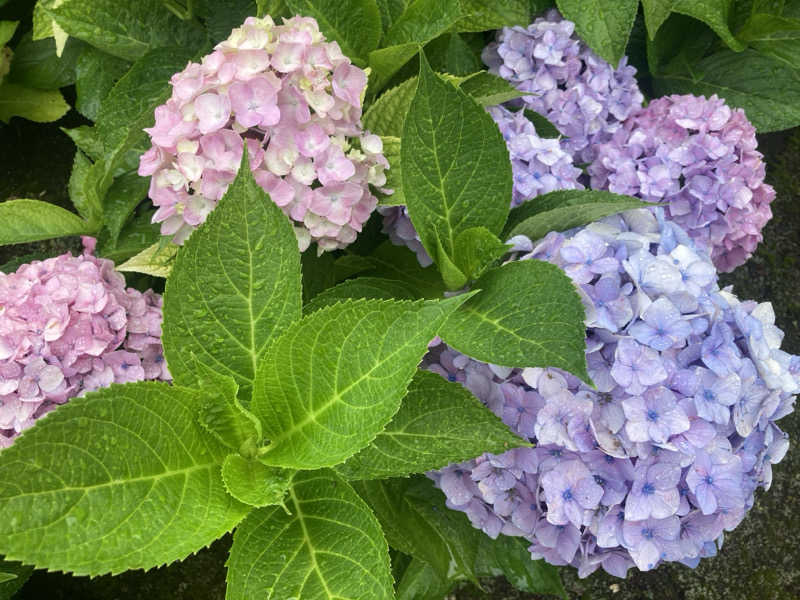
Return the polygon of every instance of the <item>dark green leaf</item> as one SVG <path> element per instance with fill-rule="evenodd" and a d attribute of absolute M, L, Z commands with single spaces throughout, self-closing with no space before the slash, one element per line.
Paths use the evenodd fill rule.
<path fill-rule="evenodd" d="M 129 172 L 116 178 L 104 197 L 103 206 L 104 223 L 109 232 L 109 243 L 115 244 L 122 229 L 134 212 L 139 203 L 146 198 L 149 185 L 149 179 L 140 176 L 135 172 Z"/>
<path fill-rule="evenodd" d="M 48 252 L 35 252 L 33 253 L 27 254 L 15 257 L 0 266 L 0 273 L 11 273 L 16 271 L 21 265 L 33 262 L 34 260 L 41 261 L 52 257 Z"/>
<path fill-rule="evenodd" d="M 389 600 L 394 597 L 387 545 L 378 522 L 366 505 L 346 482 L 331 471 L 300 472 L 295 475 L 286 502 L 287 511 L 278 506 L 254 510 L 236 531 L 228 563 L 227 600 L 283 600 L 291 598 L 314 600 Z"/>
<path fill-rule="evenodd" d="M 316 296 L 312 302 L 304 307 L 304 312 L 307 314 L 347 299 L 387 299 L 414 300 L 420 298 L 407 285 L 400 281 L 371 277 L 360 277 L 348 280 L 328 289 Z"/>
<path fill-rule="evenodd" d="M 366 258 L 373 264 L 373 269 L 365 274 L 389 279 L 399 280 L 407 284 L 413 293 L 426 298 L 441 298 L 445 290 L 441 277 L 433 266 L 422 267 L 419 263 L 415 254 L 404 246 L 396 246 L 387 241 L 377 248 L 373 254 Z"/>
<path fill-rule="evenodd" d="M 37 200 L 25 199 L 16 199 L 0 202 L 0 245 L 36 241 L 71 235 L 78 235 L 92 233 L 89 224 L 76 215 L 54 204 Z"/>
<path fill-rule="evenodd" d="M 458 23 L 456 27 L 458 31 L 473 31 L 477 32 L 517 25 L 525 27 L 531 22 L 531 0 L 494 0 L 490 2 L 483 0 L 462 0 L 462 9 L 465 15 Z"/>
<path fill-rule="evenodd" d="M 505 142 L 492 118 L 472 99 L 463 92 L 433 73 L 422 55 L 418 88 L 405 122 L 401 152 L 403 187 L 410 217 L 425 248 L 438 264 L 449 287 L 456 290 L 458 279 L 448 264 L 453 262 L 456 238 L 463 230 L 481 226 L 496 234 L 500 233 L 509 211 L 512 183 L 511 167 Z"/>
<path fill-rule="evenodd" d="M 474 283 L 474 288 L 482 291 L 467 302 L 449 318 L 439 334 L 449 345 L 475 359 L 509 367 L 557 367 L 568 371 L 586 381 L 590 381 L 586 370 L 584 312 L 580 298 L 572 282 L 556 265 L 536 260 L 525 260 L 509 263 L 489 271 Z"/>
<path fill-rule="evenodd" d="M 482 576 L 504 576 L 514 588 L 524 592 L 557 596 L 567 600 L 567 595 L 559 576 L 558 569 L 541 559 L 533 560 L 528 549 L 530 542 L 523 538 L 500 535 L 497 539 L 493 540 L 487 536 L 481 537 L 476 566 L 476 571 Z"/>
<path fill-rule="evenodd" d="M 76 82 L 76 63 L 85 45 L 78 40 L 72 39 L 68 40 L 60 58 L 56 54 L 55 41 L 51 38 L 44 40 L 33 41 L 30 34 L 26 34 L 14 49 L 14 54 L 8 81 L 31 88 L 50 90 L 67 86 Z"/>
<path fill-rule="evenodd" d="M 745 46 L 733 36 L 729 28 L 730 13 L 733 0 L 676 0 L 671 11 L 692 17 L 705 23 L 714 30 L 721 39 L 734 51 L 742 51 Z"/>
<path fill-rule="evenodd" d="M 397 582 L 396 595 L 397 600 L 440 600 L 445 597 L 453 585 L 452 582 L 443 580 L 429 563 L 419 559 L 413 558 L 401 577 Z"/>
<path fill-rule="evenodd" d="M 483 71 L 464 80 L 459 86 L 465 93 L 475 99 L 483 106 L 491 106 L 504 103 L 510 100 L 526 95 L 514 87 L 506 80 L 490 73 Z"/>
<path fill-rule="evenodd" d="M 75 107 L 78 111 L 89 119 L 96 120 L 103 100 L 121 77 L 125 74 L 130 67 L 129 62 L 106 53 L 91 46 L 84 46 L 76 65 L 76 100 Z"/>
<path fill-rule="evenodd" d="M 97 575 L 138 568 L 147 569 L 184 558 L 234 528 L 249 509 L 229 496 L 224 488 L 219 468 L 227 452 L 199 426 L 195 417 L 204 399 L 203 393 L 159 382 L 139 382 L 134 384 L 116 385 L 74 399 L 39 421 L 10 447 L 0 452 L 0 517 L 6 528 L 0 540 L 0 551 L 8 557 L 53 570 L 63 570 L 85 575 Z"/>
<path fill-rule="evenodd" d="M 659 29 L 664 22 L 668 17 L 680 0 L 641 0 L 643 12 L 649 39 L 654 40 Z"/>
<path fill-rule="evenodd" d="M 92 164 L 86 156 L 81 150 L 77 150 L 74 157 L 73 166 L 68 185 L 68 190 L 71 202 L 81 216 L 88 221 L 96 223 L 98 227 L 102 217 L 102 207 L 98 201 L 96 194 L 86 194 L 87 182 Z"/>
<path fill-rule="evenodd" d="M 625 52 L 628 39 L 638 10 L 638 0 L 556 0 L 557 7 L 565 18 L 574 22 L 577 33 L 594 51 L 613 66 L 616 67 Z"/>
<path fill-rule="evenodd" d="M 377 48 L 382 34 L 382 26 L 381 15 L 375 0 L 285 0 L 287 4 L 294 14 L 314 17 L 318 22 L 321 30 L 328 40 L 338 42 L 343 52 L 357 63 L 366 64 L 368 54 Z"/>
<path fill-rule="evenodd" d="M 458 76 L 466 76 L 477 72 L 484 68 L 480 57 L 465 41 L 459 33 L 451 32 L 438 37 L 425 46 L 425 52 L 432 67 L 435 71 L 447 73 Z"/>
<path fill-rule="evenodd" d="M 222 467 L 222 475 L 226 489 L 234 498 L 246 504 L 257 507 L 263 507 L 273 505 L 281 505 L 291 482 L 293 471 L 272 467 L 265 465 L 254 458 L 246 458 L 239 454 L 231 454 L 225 460 Z"/>
<path fill-rule="evenodd" d="M 303 304 L 307 303 L 320 293 L 336 284 L 334 265 L 335 260 L 332 254 L 327 252 L 319 256 L 315 253 L 316 248 L 312 248 L 302 254 L 301 258 L 303 291 Z"/>
<path fill-rule="evenodd" d="M 800 68 L 800 19 L 790 18 L 766 14 L 753 14 L 737 34 L 737 38 L 759 52 L 783 60 L 792 67 L 796 69 Z"/>
<path fill-rule="evenodd" d="M 504 240 L 517 235 L 525 235 L 533 241 L 539 240 L 552 231 L 560 232 L 592 222 L 612 214 L 649 205 L 636 198 L 603 191 L 587 190 L 558 190 L 537 197 L 522 204 L 511 211 L 503 233 Z"/>
<path fill-rule="evenodd" d="M 205 10 L 198 11 L 198 15 L 204 19 L 211 42 L 215 44 L 227 39 L 234 28 L 240 27 L 248 16 L 255 16 L 258 11 L 255 0 L 211 0 L 206 2 Z M 276 24 L 281 21 L 275 16 Z"/>
<path fill-rule="evenodd" d="M 562 135 L 555 125 L 544 116 L 534 111 L 528 109 L 524 109 L 524 114 L 534 125 L 537 135 L 544 138 L 558 138 Z"/>
<path fill-rule="evenodd" d="M 393 23 L 402 15 L 406 8 L 407 4 L 407 0 L 377 0 L 377 4 L 379 8 L 384 32 L 390 29 Z"/>
<path fill-rule="evenodd" d="M 123 228 L 116 245 L 112 248 L 104 243 L 103 236 L 99 237 L 97 255 L 112 260 L 119 265 L 156 243 L 160 237 L 158 226 L 150 222 L 154 211 L 142 211 L 136 216 Z"/>
<path fill-rule="evenodd" d="M 418 370 L 398 412 L 393 419 L 371 444 L 335 469 L 347 479 L 375 479 L 404 476 L 442 467 L 450 463 L 476 458 L 485 452 L 502 453 L 509 449 L 529 445 L 526 441 L 514 435 L 506 425 L 460 384 L 450 382 L 436 374 Z"/>
<path fill-rule="evenodd" d="M 189 384 L 193 381 L 192 354 L 215 370 L 233 377 L 242 389 L 243 398 L 248 398 L 257 367 L 265 355 L 269 343 L 301 315 L 301 284 L 300 257 L 295 236 L 288 219 L 253 179 L 244 154 L 244 165 L 219 204 L 200 228 L 194 232 L 180 251 L 166 286 L 164 301 L 165 323 L 163 337 L 166 358 L 175 381 Z"/>
<path fill-rule="evenodd" d="M 665 73 L 654 79 L 654 86 L 658 94 L 690 94 L 710 96 L 714 94 L 725 99 L 728 105 L 744 109 L 748 118 L 760 133 L 790 128 L 800 124 L 800 74 L 784 62 L 749 49 L 740 53 L 724 50 L 710 56 L 691 66 L 690 70 Z"/>
<path fill-rule="evenodd" d="M 13 562 L 0 560 L 0 571 L 6 575 L 13 575 L 14 579 L 6 579 L 5 583 L 0 583 L 0 600 L 11 600 L 19 589 L 23 588 L 22 587 L 33 572 L 33 567 L 24 565 L 18 562 Z"/>

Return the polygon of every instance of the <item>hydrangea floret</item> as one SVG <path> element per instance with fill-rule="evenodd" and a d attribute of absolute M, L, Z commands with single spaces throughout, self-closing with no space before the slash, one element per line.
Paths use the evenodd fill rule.
<path fill-rule="evenodd" d="M 597 55 L 576 36 L 574 23 L 563 18 L 554 8 L 527 27 L 516 26 L 499 30 L 496 39 L 484 49 L 482 57 L 491 72 L 504 78 L 520 90 L 530 94 L 508 104 L 527 108 L 546 116 L 567 138 L 563 147 L 578 160 L 587 163 L 594 159 L 594 145 L 607 141 L 629 115 L 641 106 L 643 98 L 635 79 L 636 68 L 627 65 L 626 57 L 622 58 L 616 69 Z"/>
<path fill-rule="evenodd" d="M 125 287 L 125 280 L 111 261 L 93 256 L 94 242 L 93 238 L 84 238 L 84 253 L 76 257 L 68 253 L 57 257 L 20 266 L 15 273 L 0 273 L 0 448 L 7 447 L 20 432 L 33 425 L 35 420 L 69 399 L 112 384 L 144 380 L 170 379 L 164 359 L 161 343 L 162 301 L 159 295 L 150 290 L 144 293 Z"/>
<path fill-rule="evenodd" d="M 539 195 L 562 189 L 584 189 L 578 179 L 582 171 L 573 165 L 572 155 L 563 148 L 564 140 L 540 137 L 537 133 L 534 124 L 520 111 L 515 112 L 499 104 L 487 109 L 502 133 L 511 161 L 513 181 L 511 206 L 515 207 Z M 382 206 L 377 209 L 383 216 L 383 230 L 395 245 L 405 245 L 415 252 L 420 263 L 425 267 L 433 263 L 423 247 L 404 206 Z"/>
<path fill-rule="evenodd" d="M 152 175 L 149 195 L 158 208 L 152 220 L 161 223 L 161 232 L 180 244 L 206 219 L 235 177 L 245 143 L 256 181 L 293 222 L 301 251 L 315 241 L 320 252 L 344 247 L 354 241 L 378 202 L 368 186 L 383 186 L 388 163 L 383 155 L 381 138 L 361 128 L 362 98 L 368 80 L 365 71 L 351 64 L 336 42 L 326 42 L 314 18 L 294 17 L 277 26 L 270 17 L 248 19 L 199 63 L 192 63 L 171 78 L 172 97 L 155 111 L 155 125 L 147 130 L 154 146 L 141 157 L 139 175 Z"/>
<path fill-rule="evenodd" d="M 756 150 L 757 142 L 754 128 L 741 109 L 731 109 L 715 95 L 708 98 L 689 95 L 673 95 L 657 99 L 630 117 L 608 142 L 598 146 L 596 159 L 588 168 L 593 188 L 635 196 L 649 202 L 664 202 L 666 215 L 687 231 L 698 247 L 709 252 L 718 270 L 727 272 L 744 263 L 751 255 L 762 238 L 761 230 L 771 217 L 770 204 L 776 195 L 773 188 L 764 182 L 765 170 L 762 154 Z"/>
<path fill-rule="evenodd" d="M 739 300 L 730 289 L 719 289 L 715 268 L 680 227 L 647 209 L 636 209 L 564 234 L 552 233 L 535 243 L 521 235 L 513 239 L 516 260 L 539 259 L 558 265 L 573 279 L 586 307 L 588 369 L 596 390 L 563 370 L 551 368 L 505 368 L 476 361 L 440 343 L 426 357 L 426 368 L 467 387 L 515 432 L 535 443 L 535 448 L 515 449 L 498 456 L 489 454 L 429 474 L 447 496 L 448 507 L 465 512 L 475 526 L 494 538 L 501 534 L 527 538 L 532 556 L 557 565 L 574 565 L 583 577 L 600 567 L 623 578 L 631 566 L 648 571 L 662 562 L 678 561 L 694 567 L 702 557 L 714 555 L 724 533 L 736 527 L 753 504 L 755 488 L 771 486 L 772 466 L 786 454 L 788 439 L 775 422 L 790 413 L 800 386 L 800 358 L 780 350 L 782 333 L 775 325 L 771 304 Z"/>

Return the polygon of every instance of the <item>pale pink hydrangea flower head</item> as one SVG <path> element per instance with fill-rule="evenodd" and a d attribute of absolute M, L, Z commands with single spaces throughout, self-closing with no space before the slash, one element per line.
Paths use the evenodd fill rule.
<path fill-rule="evenodd" d="M 249 164 L 257 182 L 292 221 L 301 251 L 316 241 L 319 253 L 344 247 L 353 242 L 378 203 L 369 186 L 383 187 L 388 163 L 382 152 L 381 139 L 361 127 L 362 99 L 368 75 L 344 56 L 336 42 L 326 42 L 314 18 L 294 17 L 277 26 L 271 18 L 249 18 L 207 56 L 171 77 L 172 97 L 155 111 L 155 125 L 147 130 L 154 145 L 140 158 L 139 175 L 152 176 L 149 195 L 158 208 L 152 220 L 161 223 L 161 232 L 180 244 L 204 221 L 236 176 L 245 142 L 248 148 Z"/>
<path fill-rule="evenodd" d="M 85 253 L 77 257 L 68 254 L 23 265 L 14 273 L 0 273 L 0 449 L 8 446 L 19 433 L 32 425 L 36 419 L 69 399 L 112 384 L 144 380 L 170 380 L 161 346 L 162 298 L 150 290 L 144 293 L 125 287 L 125 280 L 111 261 L 93 256 L 94 238 L 84 238 Z"/>

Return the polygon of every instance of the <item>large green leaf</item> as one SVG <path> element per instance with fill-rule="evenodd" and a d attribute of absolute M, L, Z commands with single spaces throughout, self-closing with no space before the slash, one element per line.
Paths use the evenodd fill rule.
<path fill-rule="evenodd" d="M 74 399 L 47 416 L 0 454 L 0 517 L 6 528 L 0 540 L 0 554 L 45 568 L 93 575 L 139 568 L 146 569 L 180 560 L 232 529 L 247 514 L 248 508 L 226 494 L 219 470 L 227 451 L 201 428 L 195 417 L 207 395 L 200 392 L 159 382 L 143 382 L 114 386 Z"/>
<path fill-rule="evenodd" d="M 460 285 L 442 268 L 453 260 L 456 239 L 462 231 L 475 227 L 484 227 L 494 234 L 500 234 L 509 211 L 512 186 L 512 173 L 506 145 L 495 123 L 479 104 L 462 91 L 432 72 L 425 58 L 421 55 L 418 89 L 405 120 L 401 152 L 403 187 L 410 217 L 428 254 L 433 257 L 442 270 L 448 287 L 457 289 Z"/>
<path fill-rule="evenodd" d="M 18 199 L 0 202 L 0 245 L 36 241 L 71 235 L 91 233 L 88 223 L 73 213 L 50 203 L 31 199 Z"/>
<path fill-rule="evenodd" d="M 604 191 L 586 190 L 558 190 L 537 197 L 522 204 L 511 211 L 503 235 L 504 239 L 517 235 L 524 235 L 535 241 L 543 237 L 551 231 L 563 231 L 589 223 L 618 212 L 648 206 L 639 199 Z"/>
<path fill-rule="evenodd" d="M 85 46 L 77 62 L 76 69 L 76 98 L 75 107 L 78 111 L 89 119 L 96 120 L 103 100 L 118 81 L 130 67 L 130 62 L 108 54 L 91 46 Z"/>
<path fill-rule="evenodd" d="M 377 48 L 382 34 L 382 26 L 381 15 L 375 0 L 286 0 L 286 3 L 295 14 L 313 17 L 318 21 L 320 29 L 329 41 L 336 40 L 345 54 L 358 63 L 365 64 L 369 53 Z"/>
<path fill-rule="evenodd" d="M 293 325 L 269 347 L 258 367 L 252 409 L 262 422 L 265 438 L 271 443 L 262 451 L 261 458 L 266 464 L 299 469 L 311 469 L 338 464 L 366 446 L 396 413 L 417 366 L 443 322 L 465 299 L 459 297 L 441 301 L 349 300 L 315 311 Z"/>
<path fill-rule="evenodd" d="M 565 18 L 574 22 L 577 33 L 596 53 L 615 67 L 624 54 L 637 12 L 639 0 L 556 0 L 557 7 Z"/>
<path fill-rule="evenodd" d="M 557 266 L 539 260 L 525 260 L 510 263 L 490 270 L 474 283 L 474 287 L 483 291 L 468 301 L 447 320 L 440 333 L 441 337 L 455 349 L 481 361 L 512 367 L 558 367 L 570 372 L 588 382 L 589 378 L 586 369 L 584 311 L 580 298 L 572 282 Z"/>
<path fill-rule="evenodd" d="M 13 117 L 20 117 L 37 122 L 50 122 L 58 120 L 70 109 L 59 90 L 41 90 L 27 87 L 12 83 L 3 83 L 0 87 L 0 121 L 7 123 Z"/>
<path fill-rule="evenodd" d="M 744 109 L 748 118 L 760 133 L 790 128 L 800 124 L 800 105 L 797 100 L 800 96 L 800 73 L 780 60 L 749 49 L 739 53 L 723 50 L 699 61 L 684 70 L 672 70 L 655 77 L 653 84 L 657 94 L 690 94 L 710 96 L 714 94 L 725 99 L 728 105 Z"/>
<path fill-rule="evenodd" d="M 776 15 L 758 13 L 752 15 L 737 34 L 737 38 L 761 53 L 778 58 L 796 69 L 800 68 L 800 19 L 784 17 Z"/>
<path fill-rule="evenodd" d="M 388 600 L 394 597 L 387 545 L 378 522 L 366 505 L 346 482 L 330 470 L 312 472 L 299 472 L 295 476 L 286 501 L 287 512 L 281 507 L 269 507 L 253 511 L 236 531 L 227 566 L 227 600 L 282 600 L 293 598 L 308 600 Z"/>
<path fill-rule="evenodd" d="M 734 51 L 740 51 L 744 49 L 744 44 L 735 38 L 729 27 L 729 22 L 731 10 L 734 0 L 677 0 L 672 7 L 672 11 L 692 17 L 705 23 L 714 30 L 721 39 Z"/>
<path fill-rule="evenodd" d="M 399 411 L 383 431 L 366 448 L 335 469 L 347 479 L 374 479 L 403 476 L 426 471 L 479 456 L 485 452 L 500 453 L 512 448 L 530 445 L 526 441 L 513 434 L 509 428 L 460 384 L 450 382 L 436 374 L 425 371 L 417 371 Z"/>
<path fill-rule="evenodd" d="M 182 21 L 169 11 L 161 0 L 137 0 L 133 2 L 118 2 L 114 0 L 93 0 L 89 2 L 82 0 L 39 0 L 37 7 L 70 35 L 112 55 L 130 61 L 137 60 L 154 48 L 169 46 L 183 46 L 194 52 L 205 42 L 205 33 L 197 21 Z"/>
<path fill-rule="evenodd" d="M 301 316 L 301 289 L 300 256 L 295 235 L 288 219 L 254 180 L 245 153 L 243 165 L 234 181 L 207 220 L 189 239 L 178 254 L 164 293 L 164 347 L 171 374 L 177 382 L 192 383 L 194 357 L 221 373 L 234 377 L 242 390 L 244 398 L 248 398 L 257 367 L 265 355 L 269 342 Z"/>
<path fill-rule="evenodd" d="M 60 57 L 56 55 L 55 41 L 51 39 L 33 41 L 29 32 L 22 39 L 14 48 L 14 54 L 8 81 L 28 87 L 45 90 L 51 90 L 67 86 L 75 83 L 76 73 L 76 63 L 85 45 L 78 40 L 70 39 L 66 44 L 64 51 Z"/>

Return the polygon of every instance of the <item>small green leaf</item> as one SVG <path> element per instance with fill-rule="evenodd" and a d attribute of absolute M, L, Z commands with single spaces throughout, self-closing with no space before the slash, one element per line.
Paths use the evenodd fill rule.
<path fill-rule="evenodd" d="M 304 313 L 309 314 L 324 307 L 336 304 L 345 299 L 385 299 L 416 300 L 419 296 L 405 284 L 401 281 L 372 277 L 359 277 L 341 283 L 319 294 L 311 303 L 304 306 Z"/>
<path fill-rule="evenodd" d="M 78 235 L 91 233 L 88 223 L 73 213 L 48 202 L 28 199 L 17 199 L 0 202 L 0 245 L 36 241 L 71 235 Z"/>
<path fill-rule="evenodd" d="M 205 42 L 205 33 L 196 21 L 181 21 L 165 7 L 163 2 L 156 0 L 137 0 L 133 2 L 118 2 L 114 0 L 93 0 L 89 2 L 82 0 L 39 0 L 37 6 L 48 17 L 54 20 L 66 33 L 114 56 L 131 61 L 137 60 L 154 48 L 169 46 L 181 46 L 195 51 Z"/>
<path fill-rule="evenodd" d="M 490 3 L 483 0 L 462 0 L 462 10 L 465 15 L 456 26 L 457 30 L 464 32 L 471 31 L 478 32 L 509 27 L 516 25 L 526 27 L 531 23 L 531 0 L 494 0 Z"/>
<path fill-rule="evenodd" d="M 129 62 L 106 53 L 91 46 L 85 46 L 77 61 L 76 70 L 76 98 L 75 107 L 78 111 L 89 119 L 96 120 L 103 100 L 121 77 L 125 74 L 130 67 Z"/>
<path fill-rule="evenodd" d="M 74 399 L 39 421 L 10 447 L 0 452 L 0 518 L 6 527 L 0 539 L 0 552 L 12 559 L 82 575 L 97 575 L 133 569 L 147 569 L 182 559 L 234 528 L 249 509 L 229 496 L 224 488 L 219 468 L 228 452 L 201 428 L 195 419 L 204 399 L 202 392 L 158 382 L 140 382 L 113 386 Z"/>
<path fill-rule="evenodd" d="M 450 463 L 471 459 L 486 452 L 501 453 L 511 448 L 528 446 L 528 442 L 514 435 L 507 426 L 460 384 L 450 382 L 436 374 L 425 371 L 417 371 L 399 410 L 393 419 L 371 444 L 336 468 L 339 474 L 349 479 L 374 479 L 403 476 L 443 467 Z"/>
<path fill-rule="evenodd" d="M 378 522 L 366 505 L 346 482 L 330 470 L 300 472 L 295 475 L 286 502 L 288 512 L 279 507 L 270 507 L 254 510 L 236 531 L 227 566 L 227 600 L 284 600 L 290 598 L 314 600 L 389 600 L 394 598 L 387 545 Z"/>
<path fill-rule="evenodd" d="M 382 26 L 381 15 L 375 0 L 284 0 L 294 14 L 314 17 L 318 22 L 321 30 L 328 40 L 338 42 L 343 52 L 357 63 L 365 64 L 369 53 L 377 48 L 382 34 Z"/>
<path fill-rule="evenodd" d="M 261 421 L 265 436 L 271 443 L 262 450 L 261 457 L 265 464 L 298 469 L 311 469 L 338 464 L 364 447 L 382 430 L 398 409 L 407 387 L 430 341 L 437 333 L 442 323 L 466 299 L 462 296 L 441 301 L 425 301 L 349 300 L 315 311 L 293 325 L 269 347 L 258 368 L 251 409 Z"/>
<path fill-rule="evenodd" d="M 627 210 L 641 208 L 652 204 L 643 203 L 641 199 L 604 191 L 586 190 L 559 190 L 536 197 L 511 210 L 503 235 L 504 239 L 519 235 L 525 235 L 533 241 L 539 240 L 552 231 L 560 232 L 589 223 L 610 215 Z"/>
<path fill-rule="evenodd" d="M 528 109 L 524 109 L 524 114 L 526 118 L 533 123 L 536 130 L 537 135 L 544 138 L 557 138 L 561 137 L 561 133 L 554 124 L 542 115 L 534 111 Z"/>
<path fill-rule="evenodd" d="M 255 455 L 256 445 L 261 439 L 262 433 L 260 423 L 256 417 L 241 405 L 237 397 L 239 386 L 233 378 L 220 374 L 195 359 L 195 367 L 197 375 L 197 387 L 204 390 L 207 396 L 206 401 L 198 414 L 199 423 L 221 443 L 235 451 L 248 453 Z"/>
<path fill-rule="evenodd" d="M 402 134 L 405 117 L 416 92 L 417 84 L 416 75 L 382 94 L 370 107 L 366 112 L 363 119 L 364 127 L 374 133 L 384 136 L 390 136 L 399 139 Z"/>
<path fill-rule="evenodd" d="M 389 195 L 377 192 L 381 205 L 405 205 L 405 199 L 402 186 L 401 143 L 400 137 L 381 136 L 383 147 L 383 153 L 388 161 L 390 166 L 386 174 L 387 180 L 384 187 L 394 192 Z"/>
<path fill-rule="evenodd" d="M 639 0 L 615 0 L 610 2 L 606 0 L 556 0 L 557 7 L 565 18 L 574 22 L 577 33 L 594 51 L 614 67 L 618 64 L 624 53 L 637 12 Z"/>
<path fill-rule="evenodd" d="M 442 240 L 436 236 L 435 240 L 436 246 L 436 252 L 432 254 L 437 264 L 446 288 L 450 291 L 462 289 L 468 281 L 467 275 L 459 268 L 442 247 Z"/>
<path fill-rule="evenodd" d="M 62 117 L 70 108 L 58 90 L 40 90 L 26 87 L 11 83 L 3 83 L 0 87 L 0 120 L 7 124 L 12 117 L 21 117 L 33 121 L 42 123 L 55 121 Z"/>
<path fill-rule="evenodd" d="M 142 273 L 156 277 L 167 278 L 172 270 L 178 251 L 178 246 L 174 244 L 162 245 L 159 241 L 116 267 L 118 271 Z"/>
<path fill-rule="evenodd" d="M 425 248 L 438 264 L 449 288 L 458 290 L 459 277 L 452 267 L 456 238 L 463 230 L 482 226 L 494 234 L 500 233 L 509 211 L 512 187 L 511 166 L 506 145 L 494 121 L 475 100 L 431 71 L 426 59 L 421 54 L 419 86 L 405 122 L 401 152 L 403 187 L 410 217 Z"/>
<path fill-rule="evenodd" d="M 466 94 L 473 98 L 485 107 L 504 103 L 508 101 L 525 95 L 525 93 L 518 90 L 507 81 L 502 78 L 485 71 L 482 71 L 465 79 L 459 86 Z"/>
<path fill-rule="evenodd" d="M 455 241 L 455 255 L 459 269 L 465 273 L 468 279 L 476 279 L 495 261 L 508 252 L 508 247 L 495 235 L 483 227 L 475 227 L 461 231 Z"/>
<path fill-rule="evenodd" d="M 653 86 L 658 94 L 690 94 L 710 96 L 716 94 L 725 100 L 729 106 L 744 109 L 748 118 L 760 133 L 781 130 L 800 125 L 800 105 L 796 102 L 800 94 L 800 74 L 782 61 L 749 49 L 739 53 L 723 50 L 705 58 L 690 66 L 691 70 L 671 71 L 654 78 Z"/>
<path fill-rule="evenodd" d="M 273 505 L 282 505 L 284 497 L 292 480 L 293 471 L 268 466 L 263 464 L 254 458 L 246 458 L 239 454 L 231 454 L 225 460 L 222 467 L 222 476 L 227 490 L 234 498 L 246 504 L 257 507 L 263 507 Z"/>
<path fill-rule="evenodd" d="M 557 367 L 568 371 L 586 381 L 590 381 L 586 370 L 584 312 L 580 298 L 572 282 L 556 265 L 536 260 L 525 260 L 509 263 L 488 271 L 473 286 L 483 291 L 468 301 L 450 317 L 440 331 L 440 336 L 452 347 L 478 360 L 510 367 Z"/>
<path fill-rule="evenodd" d="M 256 371 L 270 342 L 301 315 L 301 282 L 300 259 L 296 238 L 288 219 L 254 180 L 245 153 L 243 166 L 219 204 L 200 228 L 193 233 L 179 252 L 166 286 L 164 301 L 165 324 L 163 334 L 165 353 L 171 373 L 177 383 L 193 381 L 192 354 L 215 370 L 234 377 L 242 390 L 243 398 L 248 398 Z"/>

